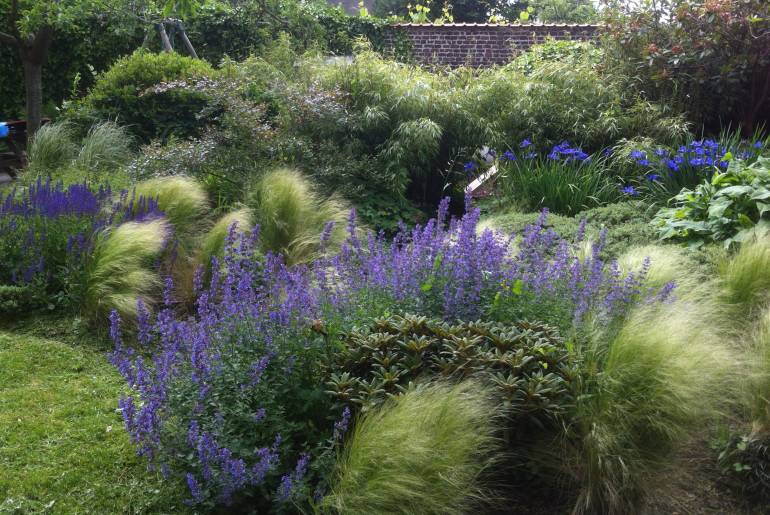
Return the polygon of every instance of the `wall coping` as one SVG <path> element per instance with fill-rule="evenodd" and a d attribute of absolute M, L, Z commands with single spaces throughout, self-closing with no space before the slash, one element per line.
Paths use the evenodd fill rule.
<path fill-rule="evenodd" d="M 489 28 L 498 27 L 509 27 L 526 28 L 530 27 L 549 28 L 553 27 L 560 28 L 597 28 L 602 26 L 602 24 L 590 24 L 550 23 L 461 23 L 445 23 L 441 24 L 429 23 L 398 22 L 389 25 L 393 27 L 431 27 L 440 28 L 444 27 L 448 28 L 459 27 L 485 27 Z"/>

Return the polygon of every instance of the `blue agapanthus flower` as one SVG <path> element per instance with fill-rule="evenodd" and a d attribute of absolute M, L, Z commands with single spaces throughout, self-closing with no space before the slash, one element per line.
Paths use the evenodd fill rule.
<path fill-rule="evenodd" d="M 646 154 L 644 151 L 638 150 L 634 150 L 630 152 L 629 157 L 633 159 L 642 159 L 646 158 Z"/>
<path fill-rule="evenodd" d="M 504 160 L 511 161 L 516 161 L 516 157 L 514 153 L 510 151 L 505 151 L 501 157 L 500 159 L 504 161 Z"/>
<path fill-rule="evenodd" d="M 622 188 L 622 192 L 626 195 L 633 196 L 638 196 L 639 193 L 633 185 L 627 185 Z"/>
<path fill-rule="evenodd" d="M 763 143 L 761 141 L 757 141 L 753 144 L 754 148 L 755 148 L 759 149 L 763 147 Z"/>
<path fill-rule="evenodd" d="M 646 176 L 646 179 L 651 182 L 656 182 L 660 180 L 660 175 L 656 174 L 653 173 Z"/>
<path fill-rule="evenodd" d="M 654 151 L 655 155 L 659 157 L 666 157 L 670 154 L 668 150 L 661 148 L 659 148 Z"/>
<path fill-rule="evenodd" d="M 472 162 L 467 162 L 464 166 L 464 170 L 467 172 L 471 172 L 477 169 L 478 165 L 474 162 L 470 161 Z"/>
<path fill-rule="evenodd" d="M 526 148 L 532 145 L 532 143 L 529 139 L 525 138 L 520 144 L 520 148 Z"/>

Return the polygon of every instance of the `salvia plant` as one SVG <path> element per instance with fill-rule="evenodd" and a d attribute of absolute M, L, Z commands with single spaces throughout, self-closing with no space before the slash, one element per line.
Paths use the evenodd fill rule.
<path fill-rule="evenodd" d="M 0 193 L 0 283 L 27 289 L 44 306 L 76 304 L 80 285 L 84 282 L 83 274 L 92 249 L 95 235 L 112 225 L 162 216 L 153 200 L 128 198 L 127 203 L 113 202 L 114 195 L 109 186 L 101 186 L 95 190 L 85 183 L 66 186 L 39 178 L 30 186 L 22 190 L 11 189 L 5 194 Z"/>
<path fill-rule="evenodd" d="M 119 314 L 113 312 L 111 333 L 116 345 L 111 359 L 132 389 L 119 403 L 125 424 L 137 451 L 167 475 L 183 479 L 189 487 L 191 504 L 246 504 L 273 510 L 288 503 L 318 502 L 324 491 L 324 467 L 350 421 L 350 412 L 327 395 L 321 363 L 337 348 L 336 336 L 386 313 L 407 312 L 449 320 L 520 316 L 527 304 L 547 302 L 561 315 L 550 317 L 569 327 L 595 317 L 610 321 L 633 303 L 668 297 L 674 284 L 652 291 L 642 286 L 646 267 L 622 275 L 617 265 L 600 260 L 601 240 L 587 257 L 579 258 L 573 247 L 545 228 L 546 213 L 520 236 L 476 231 L 480 210 L 468 207 L 463 218 L 447 220 L 448 201 L 443 201 L 436 218 L 410 231 L 403 229 L 392 241 L 373 234 L 361 235 L 351 212 L 347 238 L 336 253 L 325 252 L 311 263 L 287 266 L 281 255 L 259 253 L 259 227 L 244 234 L 233 224 L 222 262 L 213 257 L 209 283 L 204 286 L 202 266 L 195 282 L 197 302 L 194 316 L 178 313 L 172 296 L 173 286 L 167 279 L 164 307 L 153 318 L 145 305 L 137 306 L 136 346 L 121 337 Z M 328 241 L 335 224 L 329 223 L 321 236 L 322 247 Z"/>

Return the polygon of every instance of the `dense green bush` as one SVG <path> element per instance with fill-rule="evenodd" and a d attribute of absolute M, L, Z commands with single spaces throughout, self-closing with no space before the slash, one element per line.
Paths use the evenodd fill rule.
<path fill-rule="evenodd" d="M 510 416 L 510 427 L 519 434 L 525 434 L 527 429 L 549 427 L 572 404 L 571 383 L 575 373 L 563 342 L 555 329 L 541 324 L 522 322 L 507 324 L 467 322 L 454 325 L 422 317 L 408 315 L 376 320 L 369 328 L 343 334 L 341 348 L 327 365 L 329 371 L 328 392 L 339 404 L 354 404 L 364 411 L 405 390 L 409 384 L 435 376 L 452 380 L 474 378 L 490 382 L 499 414 Z"/>
<path fill-rule="evenodd" d="M 647 98 L 668 104 L 678 110 L 687 112 L 690 118 L 698 123 L 705 123 L 709 130 L 715 132 L 728 123 L 751 130 L 760 126 L 770 113 L 768 90 L 770 83 L 770 5 L 764 0 L 719 1 L 701 0 L 666 0 L 659 2 L 615 2 L 616 9 L 607 11 L 605 46 L 609 65 L 631 79 L 628 85 L 634 90 L 644 92 Z"/>
<path fill-rule="evenodd" d="M 764 234 L 769 227 L 766 214 L 770 211 L 770 158 L 759 157 L 756 162 L 749 164 L 739 159 L 733 159 L 726 171 L 715 173 L 710 181 L 706 181 L 692 190 L 685 189 L 671 200 L 674 207 L 664 208 L 657 213 L 654 223 L 658 228 L 661 239 L 685 240 L 696 246 L 713 241 L 723 241 L 726 246 L 743 241 L 756 234 Z"/>
<path fill-rule="evenodd" d="M 174 135 L 183 137 L 198 135 L 205 122 L 198 117 L 208 104 L 206 94 L 192 89 L 163 86 L 166 82 L 215 78 L 216 72 L 208 63 L 174 53 L 155 53 L 140 50 L 117 61 L 110 69 L 99 76 L 95 84 L 86 97 L 70 106 L 67 112 L 68 117 L 82 124 L 111 120 L 126 126 L 139 138 L 145 142 L 157 137 L 164 138 Z"/>

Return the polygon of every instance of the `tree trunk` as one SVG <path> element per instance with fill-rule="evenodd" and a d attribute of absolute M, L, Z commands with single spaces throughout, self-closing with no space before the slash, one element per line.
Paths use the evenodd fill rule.
<path fill-rule="evenodd" d="M 42 63 L 33 62 L 28 60 L 24 60 L 24 78 L 26 98 L 27 135 L 29 141 L 40 127 L 42 116 Z"/>

